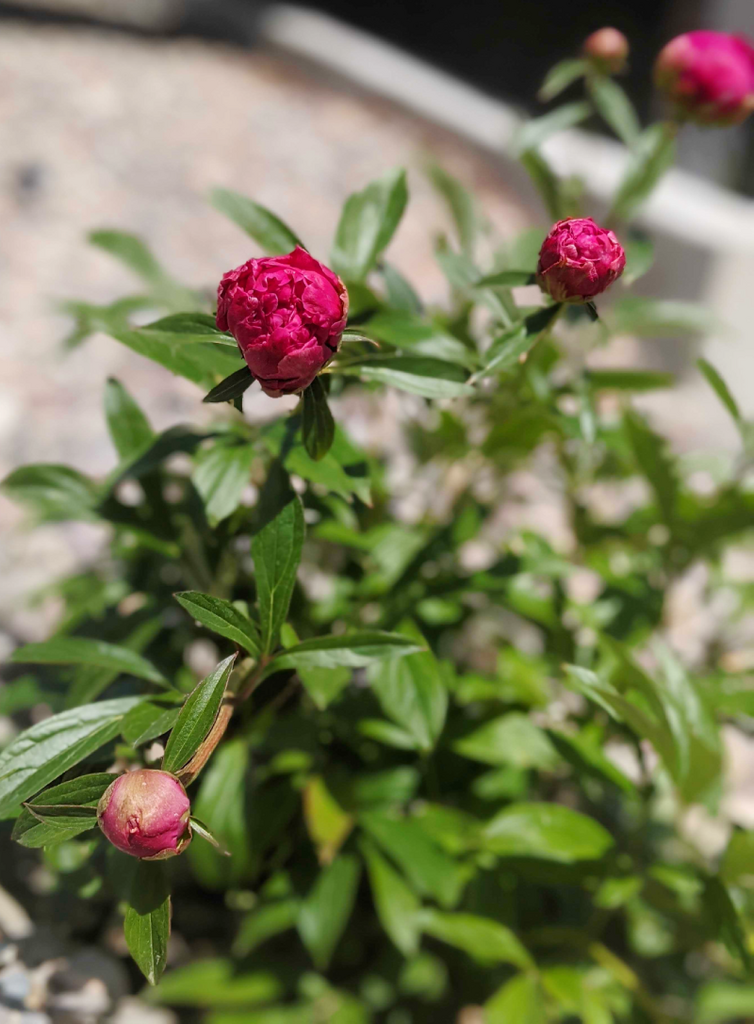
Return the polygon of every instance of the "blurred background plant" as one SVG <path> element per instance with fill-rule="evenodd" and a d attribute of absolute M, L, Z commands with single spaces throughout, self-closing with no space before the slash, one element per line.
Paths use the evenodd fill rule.
<path fill-rule="evenodd" d="M 746 797 L 751 698 L 751 591 L 746 542 L 752 516 L 750 423 L 713 365 L 703 359 L 695 372 L 738 432 L 732 456 L 674 455 L 637 399 L 675 383 L 639 340 L 626 366 L 620 339 L 698 334 L 710 329 L 710 313 L 671 294 L 660 300 L 628 292 L 654 262 L 653 242 L 631 223 L 672 160 L 678 125 L 667 120 L 644 130 L 617 81 L 577 61 L 579 47 L 542 87 L 557 109 L 522 126 L 514 145 L 542 198 L 538 226 L 500 236 L 483 203 L 441 165 L 424 160 L 424 176 L 447 209 L 445 229 L 432 246 L 450 298 L 427 302 L 387 251 L 407 203 L 406 176 L 389 172 L 346 202 L 330 260 L 350 286 L 350 330 L 310 418 L 295 398 L 261 405 L 252 388 L 199 424 L 155 430 L 129 390 L 113 378 L 105 385 L 105 416 L 115 453 L 109 467 L 95 475 L 49 463 L 24 466 L 7 477 L 4 491 L 41 523 L 94 523 L 108 543 L 51 589 L 58 612 L 52 638 L 17 649 L 6 672 L 0 707 L 23 730 L 0 754 L 0 805 L 10 817 L 31 796 L 43 810 L 3 829 L 4 931 L 18 943 L 4 947 L 0 989 L 10 1013 L 96 1019 L 109 1012 L 109 999 L 141 985 L 135 965 L 120 973 L 104 953 L 97 971 L 69 955 L 84 942 L 123 956 L 127 942 L 143 973 L 161 983 L 144 997 L 189 1019 L 202 1013 L 212 1022 L 508 1021 L 737 1020 L 754 1014 L 749 972 L 751 808 Z M 200 397 L 243 366 L 230 340 L 211 326 L 212 288 L 184 286 L 133 234 L 107 229 L 90 240 L 141 278 L 139 292 L 104 304 L 67 302 L 76 325 L 66 344 L 80 360 L 95 331 L 107 333 L 138 355 L 187 380 L 185 409 L 200 420 Z M 193 814 L 230 854 L 229 858 L 196 834 L 186 854 L 166 865 L 136 864 L 100 839 L 77 780 L 140 764 L 182 770 L 214 719 L 230 669 L 215 666 L 238 651 L 266 672 L 190 792 Z M 628 251 L 627 271 L 590 317 L 585 307 L 548 307 L 530 282 L 542 240 L 553 218 L 594 211 L 544 152 L 550 135 L 597 115 L 632 151 L 608 217 Z M 226 188 L 213 192 L 213 204 L 253 238 L 255 253 L 286 251 L 293 232 L 259 205 Z M 293 543 L 280 575 L 292 603 L 278 655 L 258 616 L 271 601 L 258 579 L 270 532 Z M 191 736 L 178 717 L 180 703 L 201 677 L 209 709 Z M 31 922 L 66 944 L 66 966 L 28 939 Z M 167 943 L 166 882 L 173 892 L 173 935 Z M 148 1020 L 149 1008 L 123 1003 L 118 1013 Z M 68 791 L 36 795 L 64 775 Z M 586 92 L 561 104 L 565 85 Z M 410 189 L 427 188 L 415 170 Z"/>

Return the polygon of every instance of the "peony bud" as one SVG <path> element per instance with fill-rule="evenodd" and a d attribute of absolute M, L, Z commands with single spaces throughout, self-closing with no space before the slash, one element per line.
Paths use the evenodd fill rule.
<path fill-rule="evenodd" d="M 680 112 L 700 124 L 724 126 L 742 122 L 754 109 L 754 46 L 744 37 L 715 31 L 699 30 L 676 37 L 661 50 L 655 65 L 655 81 L 658 88 L 664 92 Z"/>
<path fill-rule="evenodd" d="M 545 239 L 540 251 L 536 277 L 541 288 L 557 302 L 580 303 L 588 302 L 608 288 L 623 272 L 625 265 L 625 253 L 613 232 L 600 227 L 591 218 L 564 219 L 554 225 Z"/>
<path fill-rule="evenodd" d="M 344 283 L 330 270 L 298 246 L 288 255 L 250 260 L 223 276 L 218 289 L 217 327 L 233 335 L 250 370 L 268 395 L 274 397 L 303 391 L 337 352 L 348 313 L 348 296 Z"/>
<path fill-rule="evenodd" d="M 629 52 L 629 43 L 624 34 L 614 27 L 604 27 L 591 34 L 585 41 L 582 49 L 583 55 L 593 63 L 598 70 L 606 74 L 618 74 L 626 68 Z"/>
<path fill-rule="evenodd" d="M 159 770 L 139 769 L 117 777 L 100 799 L 97 812 L 99 826 L 109 841 L 121 851 L 144 860 L 162 860 L 182 853 L 192 839 L 189 821 L 190 803 L 182 783 L 171 774 Z"/>

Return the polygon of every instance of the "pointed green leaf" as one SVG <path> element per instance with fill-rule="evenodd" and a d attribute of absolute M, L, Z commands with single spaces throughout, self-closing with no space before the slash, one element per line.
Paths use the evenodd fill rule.
<path fill-rule="evenodd" d="M 268 254 L 277 255 L 289 253 L 298 246 L 305 248 L 303 244 L 287 225 L 267 208 L 232 190 L 217 188 L 211 194 L 212 205 L 235 223 L 260 245 Z"/>
<path fill-rule="evenodd" d="M 203 403 L 216 403 L 230 401 L 241 396 L 251 385 L 255 380 L 248 366 L 244 366 L 232 373 L 208 392 L 203 399 Z"/>
<path fill-rule="evenodd" d="M 298 643 L 279 654 L 271 664 L 268 673 L 286 668 L 325 668 L 332 669 L 342 666 L 363 667 L 376 661 L 401 658 L 423 650 L 424 642 L 420 635 L 408 635 L 375 631 L 362 631 L 340 635 L 315 638 Z"/>
<path fill-rule="evenodd" d="M 294 497 L 253 538 L 251 547 L 259 607 L 263 654 L 271 653 L 277 643 L 280 629 L 287 616 L 302 550 L 305 531 L 302 505 L 298 497 Z"/>
<path fill-rule="evenodd" d="M 572 102 L 557 108 L 549 113 L 526 122 L 520 130 L 514 144 L 514 151 L 517 155 L 538 148 L 547 138 L 556 133 L 574 127 L 588 118 L 592 112 L 591 104 L 584 102 Z"/>
<path fill-rule="evenodd" d="M 89 665 L 104 669 L 110 669 L 161 685 L 167 685 L 165 678 L 151 663 L 133 650 L 104 642 L 81 637 L 58 636 L 44 642 L 27 644 L 14 652 L 10 660 L 16 663 L 74 665 Z"/>
<path fill-rule="evenodd" d="M 164 865 L 160 863 L 140 861 L 134 872 L 129 900 L 124 922 L 125 940 L 132 957 L 150 985 L 156 985 L 166 966 L 167 960 L 167 948 L 170 931 L 170 895 Z"/>
<path fill-rule="evenodd" d="M 382 357 L 365 357 L 363 359 L 340 363 L 333 367 L 333 372 L 359 377 L 365 380 L 383 383 L 426 398 L 450 398 L 468 395 L 473 392 L 467 383 L 469 373 L 458 364 L 428 357 L 410 356 Z"/>
<path fill-rule="evenodd" d="M 117 736 L 124 715 L 141 701 L 141 697 L 128 697 L 86 705 L 59 713 L 37 723 L 14 738 L 0 753 L 0 817 L 5 817 L 23 802 L 75 765 Z"/>
<path fill-rule="evenodd" d="M 360 864 L 355 856 L 342 854 L 321 872 L 313 888 L 301 906 L 298 919 L 298 929 L 302 940 L 309 951 L 318 970 L 326 969 L 347 924 L 355 902 L 360 874 Z"/>
<path fill-rule="evenodd" d="M 597 821 L 559 804 L 547 803 L 518 803 L 498 813 L 484 826 L 483 833 L 486 848 L 500 856 L 533 857 L 565 863 L 599 859 L 613 844 L 613 838 Z"/>
<path fill-rule="evenodd" d="M 613 130 L 618 137 L 629 147 L 635 145 L 641 133 L 641 126 L 634 108 L 623 89 L 612 79 L 603 75 L 592 75 L 587 80 L 588 90 L 595 107 L 602 118 Z"/>
<path fill-rule="evenodd" d="M 389 243 L 400 221 L 408 199 L 405 170 L 397 169 L 370 184 L 362 191 L 351 195 L 345 203 L 337 229 L 332 254 L 333 267 L 337 273 L 348 281 L 362 282 Z"/>
<path fill-rule="evenodd" d="M 528 952 L 509 928 L 494 920 L 473 914 L 442 912 L 433 908 L 422 911 L 420 918 L 422 931 L 441 941 L 460 949 L 482 964 L 489 965 L 499 962 L 508 963 L 524 969 L 533 967 L 533 961 Z"/>
<path fill-rule="evenodd" d="M 363 847 L 375 908 L 382 927 L 399 950 L 407 957 L 415 955 L 418 950 L 420 929 L 418 917 L 421 905 L 419 900 L 400 875 L 378 851 L 374 845 L 365 841 Z"/>
<path fill-rule="evenodd" d="M 212 727 L 219 710 L 236 657 L 235 653 L 223 661 L 203 680 L 196 687 L 188 697 L 172 730 L 166 746 L 162 766 L 163 771 L 175 773 L 185 765 L 196 752 Z"/>
<path fill-rule="evenodd" d="M 370 668 L 368 676 L 373 689 L 386 716 L 413 736 L 420 749 L 428 751 L 433 748 L 442 731 L 448 706 L 448 693 L 435 655 L 429 649 L 403 657 L 393 658 L 376 664 Z M 427 646 L 420 632 L 413 623 L 405 622 L 400 631 L 417 646 Z"/>
<path fill-rule="evenodd" d="M 70 839 L 96 826 L 96 807 L 102 795 L 115 779 L 116 775 L 109 773 L 99 773 L 79 777 L 46 790 L 25 805 L 14 825 L 12 838 L 23 846 L 33 848 L 50 846 Z M 47 809 L 54 809 L 52 814 L 46 814 Z"/>
<path fill-rule="evenodd" d="M 328 452 L 332 446 L 335 434 L 335 424 L 328 403 L 326 394 L 320 378 L 316 377 L 310 386 L 304 390 L 302 398 L 303 405 L 302 422 L 302 434 L 306 451 L 313 460 L 320 461 Z"/>
<path fill-rule="evenodd" d="M 548 102 L 556 97 L 574 82 L 585 75 L 589 67 L 588 61 L 581 59 L 568 59 L 558 63 L 549 70 L 537 95 L 540 101 L 544 103 Z"/>
<path fill-rule="evenodd" d="M 174 595 L 179 604 L 196 620 L 212 631 L 238 644 L 254 657 L 259 655 L 259 636 L 255 624 L 229 601 L 195 591 L 185 591 Z"/>
<path fill-rule="evenodd" d="M 215 526 L 229 516 L 239 507 L 242 497 L 250 482 L 251 468 L 255 455 L 255 448 L 250 444 L 232 444 L 216 443 L 213 447 L 199 452 L 191 480 L 204 501 L 206 514 L 210 525 Z"/>
<path fill-rule="evenodd" d="M 155 436 L 146 417 L 132 397 L 120 382 L 113 378 L 109 378 L 106 385 L 105 398 L 105 409 L 109 432 L 120 459 L 129 459 L 142 452 L 150 443 Z"/>
<path fill-rule="evenodd" d="M 664 174 L 671 166 L 675 158 L 677 125 L 672 121 L 656 123 L 645 130 L 638 139 L 632 158 L 614 201 L 613 209 L 606 220 L 611 221 L 616 218 L 630 220 Z"/>

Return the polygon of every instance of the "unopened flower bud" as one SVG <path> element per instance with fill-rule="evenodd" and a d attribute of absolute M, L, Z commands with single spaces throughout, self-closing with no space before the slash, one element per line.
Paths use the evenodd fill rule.
<path fill-rule="evenodd" d="M 626 68 L 629 51 L 629 43 L 624 34 L 614 27 L 604 27 L 594 32 L 585 40 L 582 50 L 584 56 L 592 62 L 599 71 L 608 74 L 618 74 Z"/>
<path fill-rule="evenodd" d="M 232 333 L 250 370 L 268 396 L 275 397 L 303 391 L 338 351 L 348 312 L 348 294 L 342 281 L 328 268 L 313 258 L 300 246 L 287 255 L 251 260 L 224 275 L 218 289 L 217 328 Z"/>
<path fill-rule="evenodd" d="M 746 37 L 714 31 L 700 30 L 680 35 L 669 42 L 658 55 L 654 71 L 656 85 L 673 103 L 678 111 L 699 124 L 723 126 L 741 123 L 754 109 L 754 46 Z"/>
<path fill-rule="evenodd" d="M 121 851 L 144 860 L 162 860 L 182 853 L 191 841 L 190 814 L 190 803 L 182 783 L 171 774 L 159 770 L 139 769 L 117 777 L 100 799 L 97 812 L 99 826 L 109 841 Z"/>
<path fill-rule="evenodd" d="M 536 277 L 541 288 L 557 302 L 582 303 L 590 301 L 609 287 L 623 272 L 625 265 L 625 253 L 613 232 L 599 226 L 590 218 L 574 218 L 560 221 L 554 225 L 545 239 L 540 251 Z"/>

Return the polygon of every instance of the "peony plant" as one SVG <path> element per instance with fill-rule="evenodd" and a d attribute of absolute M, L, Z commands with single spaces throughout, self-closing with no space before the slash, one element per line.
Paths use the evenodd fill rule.
<path fill-rule="evenodd" d="M 452 233 L 437 240 L 436 257 L 450 284 L 448 306 L 430 309 L 386 255 L 409 198 L 405 171 L 391 172 L 346 200 L 329 257 L 317 258 L 278 216 L 242 195 L 218 189 L 212 201 L 252 238 L 250 260 L 221 277 L 215 303 L 175 282 L 137 238 L 117 231 L 96 231 L 91 240 L 141 274 L 143 289 L 104 307 L 75 302 L 69 348 L 99 331 L 192 383 L 218 413 L 209 427 L 176 426 L 159 434 L 121 382 L 106 382 L 105 413 L 116 457 L 111 473 L 99 480 L 58 465 L 23 466 L 5 480 L 3 489 L 42 522 L 81 520 L 107 525 L 110 545 L 99 561 L 55 586 L 63 612 L 51 639 L 15 649 L 0 700 L 18 728 L 0 753 L 0 815 L 7 824 L 3 884 L 78 940 L 122 935 L 136 965 L 153 987 L 145 997 L 216 1024 L 367 1024 L 721 1021 L 754 1016 L 749 960 L 754 929 L 753 836 L 731 797 L 725 745 L 751 731 L 750 651 L 736 647 L 751 617 L 751 584 L 731 571 L 731 549 L 745 547 L 754 512 L 749 473 L 754 433 L 714 366 L 697 365 L 741 433 L 741 456 L 698 488 L 693 464 L 672 454 L 633 396 L 674 385 L 672 376 L 643 365 L 614 368 L 601 351 L 616 334 L 694 336 L 711 322 L 701 307 L 631 293 L 653 262 L 653 245 L 634 218 L 671 162 L 681 123 L 738 121 L 749 109 L 748 44 L 721 34 L 693 33 L 669 44 L 657 59 L 657 82 L 672 102 L 669 120 L 643 128 L 615 76 L 629 59 L 626 37 L 608 27 L 588 37 L 580 57 L 554 67 L 540 93 L 548 103 L 582 80 L 586 94 L 523 125 L 516 150 L 544 200 L 541 223 L 513 239 L 496 239 L 466 187 L 436 165 L 428 175 L 451 214 Z M 540 150 L 550 133 L 598 117 L 627 145 L 626 171 L 609 212 L 597 217 Z M 702 573 L 708 621 L 689 651 L 674 628 L 678 589 Z M 259 386 L 268 396 L 299 395 L 298 407 L 260 425 L 244 415 L 244 394 Z M 31 851 L 43 849 L 49 901 L 27 888 Z M 353 409 L 374 426 L 371 444 L 360 445 L 348 431 Z M 198 649 L 213 655 L 203 680 L 192 669 Z"/>

